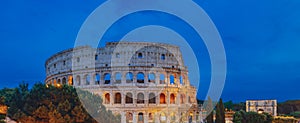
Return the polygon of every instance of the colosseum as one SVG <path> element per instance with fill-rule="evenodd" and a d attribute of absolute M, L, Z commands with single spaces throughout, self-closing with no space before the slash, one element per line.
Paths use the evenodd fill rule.
<path fill-rule="evenodd" d="M 174 122 L 194 123 L 202 121 L 202 116 L 196 100 L 196 88 L 189 81 L 187 68 L 184 64 L 181 52 L 179 47 L 173 45 L 161 43 L 139 42 L 107 42 L 105 47 L 95 48 L 88 46 L 80 46 L 60 52 L 50 57 L 45 63 L 46 71 L 46 84 L 51 84 L 55 86 L 66 84 L 101 95 L 104 105 L 110 110 L 117 114 L 120 114 L 122 123 L 176 123 Z"/>

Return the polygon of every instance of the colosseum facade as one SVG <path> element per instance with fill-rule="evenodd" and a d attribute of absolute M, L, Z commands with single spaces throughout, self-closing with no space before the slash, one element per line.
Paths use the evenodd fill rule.
<path fill-rule="evenodd" d="M 138 42 L 107 42 L 105 47 L 97 48 L 93 48 L 89 46 L 82 46 L 66 50 L 58 53 L 50 57 L 45 63 L 46 71 L 46 84 L 51 84 L 55 86 L 59 86 L 63 84 L 69 85 L 89 91 L 95 94 L 99 94 L 103 100 L 103 104 L 110 110 L 121 115 L 121 119 L 122 123 L 151 123 L 198 122 L 202 119 L 201 114 L 197 105 L 196 94 L 196 88 L 190 84 L 187 67 L 185 66 L 179 46 L 160 43 Z"/>

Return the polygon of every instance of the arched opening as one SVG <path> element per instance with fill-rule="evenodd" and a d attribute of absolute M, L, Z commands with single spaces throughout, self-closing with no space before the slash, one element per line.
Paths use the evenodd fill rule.
<path fill-rule="evenodd" d="M 192 103 L 191 97 L 189 95 L 188 97 L 188 102 L 191 103 Z"/>
<path fill-rule="evenodd" d="M 132 83 L 133 81 L 133 74 L 130 72 L 129 71 L 126 75 L 126 83 Z"/>
<path fill-rule="evenodd" d="M 155 74 L 154 73 L 150 73 L 149 75 L 148 73 L 148 82 L 151 83 L 155 83 Z"/>
<path fill-rule="evenodd" d="M 164 74 L 160 74 L 160 84 L 165 84 L 165 78 Z"/>
<path fill-rule="evenodd" d="M 200 113 L 198 112 L 196 112 L 196 121 L 199 122 L 200 120 Z"/>
<path fill-rule="evenodd" d="M 99 59 L 98 55 L 95 55 L 95 60 L 98 60 Z"/>
<path fill-rule="evenodd" d="M 141 72 L 137 74 L 137 83 L 144 83 L 144 73 Z"/>
<path fill-rule="evenodd" d="M 126 115 L 126 123 L 131 123 L 133 119 L 133 114 L 129 112 L 127 112 Z"/>
<path fill-rule="evenodd" d="M 111 75 L 109 73 L 105 73 L 104 76 L 104 84 L 110 84 L 111 79 Z"/>
<path fill-rule="evenodd" d="M 182 76 L 180 76 L 180 84 L 183 85 L 184 85 L 184 77 Z"/>
<path fill-rule="evenodd" d="M 100 75 L 98 73 L 96 74 L 94 80 L 95 78 L 95 84 L 98 85 L 100 84 Z"/>
<path fill-rule="evenodd" d="M 61 80 L 59 79 L 58 78 L 57 84 L 61 84 Z"/>
<path fill-rule="evenodd" d="M 116 53 L 116 58 L 120 58 L 120 53 Z"/>
<path fill-rule="evenodd" d="M 175 79 L 174 75 L 170 75 L 170 83 L 171 85 L 175 84 Z"/>
<path fill-rule="evenodd" d="M 193 117 L 193 112 L 190 112 L 189 115 L 189 120 L 188 118 L 189 122 L 190 123 L 192 123 Z"/>
<path fill-rule="evenodd" d="M 116 84 L 120 84 L 121 82 L 121 80 L 122 76 L 120 72 L 117 72 L 115 75 L 115 82 Z"/>
<path fill-rule="evenodd" d="M 170 119 L 172 123 L 176 121 L 175 113 L 173 111 L 170 115 Z"/>
<path fill-rule="evenodd" d="M 143 123 L 144 122 L 144 118 L 143 113 L 138 113 L 138 123 Z"/>
<path fill-rule="evenodd" d="M 160 96 L 160 104 L 166 104 L 165 94 L 161 93 Z"/>
<path fill-rule="evenodd" d="M 148 118 L 149 116 L 148 120 L 153 121 L 154 119 L 153 113 L 149 113 L 149 114 Z"/>
<path fill-rule="evenodd" d="M 161 54 L 161 60 L 165 60 L 165 54 Z"/>
<path fill-rule="evenodd" d="M 80 76 L 78 74 L 76 77 L 76 81 L 77 85 L 80 85 L 81 83 Z"/>
<path fill-rule="evenodd" d="M 132 93 L 127 93 L 126 95 L 126 99 L 125 100 L 126 104 L 132 104 L 133 102 L 133 97 Z"/>
<path fill-rule="evenodd" d="M 89 75 L 85 75 L 86 85 L 89 85 L 90 83 L 90 76 Z"/>
<path fill-rule="evenodd" d="M 115 104 L 121 104 L 121 94 L 120 93 L 116 93 L 115 95 L 115 99 L 113 100 L 115 100 Z"/>
<path fill-rule="evenodd" d="M 185 103 L 185 96 L 186 95 L 182 94 L 180 96 L 180 103 L 183 104 Z"/>
<path fill-rule="evenodd" d="M 73 76 L 69 76 L 68 79 L 68 85 L 73 85 Z"/>
<path fill-rule="evenodd" d="M 111 103 L 110 102 L 110 94 L 108 93 L 105 94 L 105 99 L 104 103 L 107 104 Z"/>
<path fill-rule="evenodd" d="M 167 119 L 166 115 L 163 111 L 160 115 L 160 122 L 165 123 Z"/>
<path fill-rule="evenodd" d="M 57 80 L 55 78 L 53 81 L 53 85 L 56 85 L 57 84 Z"/>
<path fill-rule="evenodd" d="M 138 104 L 143 104 L 144 102 L 144 94 L 142 93 L 138 93 L 137 98 L 138 96 L 137 101 Z"/>
<path fill-rule="evenodd" d="M 143 54 L 142 53 L 138 53 L 138 58 L 143 58 Z"/>
<path fill-rule="evenodd" d="M 175 95 L 172 93 L 170 96 L 170 104 L 175 104 L 176 100 Z"/>
<path fill-rule="evenodd" d="M 67 81 L 65 77 L 62 79 L 62 84 L 65 85 L 67 84 Z"/>
<path fill-rule="evenodd" d="M 154 93 L 150 93 L 149 96 L 149 104 L 155 104 L 156 102 L 156 98 Z"/>

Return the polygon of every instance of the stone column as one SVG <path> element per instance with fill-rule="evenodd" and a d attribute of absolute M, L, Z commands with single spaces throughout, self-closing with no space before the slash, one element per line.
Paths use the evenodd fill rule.
<path fill-rule="evenodd" d="M 193 123 L 196 123 L 196 111 L 194 111 L 193 114 L 193 118 L 192 119 Z"/>
<path fill-rule="evenodd" d="M 137 123 L 137 115 L 135 111 L 133 113 L 133 123 Z"/>
<path fill-rule="evenodd" d="M 160 82 L 160 73 L 159 72 L 155 72 L 155 83 L 157 86 Z"/>
<path fill-rule="evenodd" d="M 111 89 L 110 92 L 110 105 L 109 103 L 110 107 L 114 102 L 113 93 Z"/>
<path fill-rule="evenodd" d="M 154 117 L 155 119 L 155 123 L 160 123 L 160 119 L 159 115 L 161 115 L 157 112 L 155 112 L 155 117 Z"/>
<path fill-rule="evenodd" d="M 95 85 L 95 79 L 96 81 L 95 76 L 95 75 L 91 73 L 90 76 L 91 77 L 90 81 L 90 85 Z"/>
<path fill-rule="evenodd" d="M 121 123 L 126 123 L 126 117 L 125 112 L 122 111 L 121 114 Z"/>
<path fill-rule="evenodd" d="M 166 118 L 167 122 L 165 123 L 170 123 L 170 113 L 168 112 L 166 112 Z"/>
<path fill-rule="evenodd" d="M 144 123 L 148 123 L 148 117 L 149 119 L 148 114 L 148 112 L 146 112 L 148 111 L 144 112 Z"/>
<path fill-rule="evenodd" d="M 145 84 L 149 84 L 149 80 L 148 76 L 149 72 L 145 72 L 144 74 L 145 74 L 144 79 L 145 83 L 144 81 Z"/>

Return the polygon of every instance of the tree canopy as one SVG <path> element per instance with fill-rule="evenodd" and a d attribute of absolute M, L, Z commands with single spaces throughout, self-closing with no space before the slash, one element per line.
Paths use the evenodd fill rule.
<path fill-rule="evenodd" d="M 30 123 L 30 122 L 35 123 L 80 123 L 87 122 L 94 123 L 98 122 L 109 123 L 120 123 L 120 115 L 116 116 L 110 111 L 106 109 L 104 105 L 102 105 L 102 100 L 100 96 L 92 94 L 92 93 L 78 89 L 65 85 L 60 87 L 56 87 L 39 83 L 35 84 L 31 89 L 28 89 L 28 84 L 23 83 L 18 87 L 14 89 L 4 89 L 0 90 L 0 97 L 4 99 L 1 102 L 9 106 L 8 112 L 8 116 L 16 121 Z"/>

